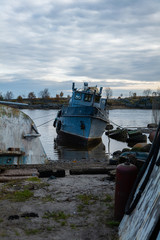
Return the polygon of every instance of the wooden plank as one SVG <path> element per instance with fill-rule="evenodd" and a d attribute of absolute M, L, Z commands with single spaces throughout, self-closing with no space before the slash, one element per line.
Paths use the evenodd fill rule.
<path fill-rule="evenodd" d="M 0 151 L 0 156 L 20 156 L 25 155 L 25 152 L 21 151 Z"/>
<path fill-rule="evenodd" d="M 39 174 L 39 173 L 37 169 L 6 169 L 5 171 L 0 174 L 0 177 L 9 176 L 38 176 Z"/>

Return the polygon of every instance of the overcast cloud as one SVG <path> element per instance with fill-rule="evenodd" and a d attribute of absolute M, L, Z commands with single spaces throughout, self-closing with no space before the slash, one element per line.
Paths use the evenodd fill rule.
<path fill-rule="evenodd" d="M 71 85 L 74 80 L 79 88 L 83 82 L 87 80 L 90 84 L 112 88 L 113 96 L 118 96 L 122 93 L 127 97 L 130 91 L 140 93 L 145 89 L 149 88 L 155 91 L 160 85 L 160 4 L 159 0 L 135 0 L 133 1 L 123 0 L 36 0 L 1 0 L 0 29 L 0 92 L 5 92 L 10 89 L 15 96 L 24 94 L 27 96 L 30 91 L 34 91 L 36 94 L 47 87 L 53 96 L 61 91 L 68 95 L 71 89 Z"/>

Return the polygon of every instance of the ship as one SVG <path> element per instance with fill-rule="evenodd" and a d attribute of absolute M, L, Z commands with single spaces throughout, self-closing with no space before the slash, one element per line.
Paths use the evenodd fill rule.
<path fill-rule="evenodd" d="M 85 146 L 90 145 L 101 142 L 101 137 L 105 130 L 106 126 L 108 122 L 107 99 L 102 97 L 102 87 L 97 88 L 97 86 L 93 87 L 89 87 L 85 81 L 83 88 L 79 89 L 75 88 L 75 83 L 72 84 L 72 96 L 69 102 L 68 106 L 64 106 L 58 111 L 57 116 L 53 124 L 56 129 L 57 137 L 61 140 L 65 140 L 69 143 L 73 143 L 73 144 Z"/>

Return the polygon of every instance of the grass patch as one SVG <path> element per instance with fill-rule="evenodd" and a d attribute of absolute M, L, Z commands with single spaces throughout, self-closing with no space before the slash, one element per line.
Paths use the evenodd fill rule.
<path fill-rule="evenodd" d="M 33 196 L 33 192 L 30 191 L 26 189 L 27 190 L 19 191 L 14 192 L 12 197 L 11 198 L 12 201 L 21 202 L 25 201 L 32 197 Z"/>
<path fill-rule="evenodd" d="M 18 202 L 22 202 L 27 200 L 31 197 L 33 196 L 33 192 L 30 191 L 26 189 L 27 190 L 20 191 L 16 191 L 10 192 L 6 190 L 1 191 L 0 195 L 0 199 L 3 200 L 7 199 L 13 201 Z"/>
<path fill-rule="evenodd" d="M 42 198 L 43 203 L 48 202 L 52 202 L 56 199 L 54 197 L 53 199 L 51 195 L 46 195 L 46 196 Z"/>
<path fill-rule="evenodd" d="M 106 203 L 106 206 L 111 210 L 115 209 L 114 208 L 114 203 Z"/>
<path fill-rule="evenodd" d="M 20 236 L 20 233 L 18 231 L 14 230 L 16 236 Z"/>
<path fill-rule="evenodd" d="M 27 229 L 25 230 L 24 230 L 26 235 L 35 235 L 43 231 L 41 230 L 43 229 Z"/>
<path fill-rule="evenodd" d="M 105 199 L 103 201 L 107 203 L 112 202 L 113 199 L 112 198 L 109 194 L 106 194 Z"/>
<path fill-rule="evenodd" d="M 15 181 L 15 180 L 5 183 L 2 187 L 0 191 L 0 197 L 4 194 L 9 193 L 11 190 L 12 188 L 12 192 L 14 190 L 18 190 L 22 189 L 22 180 L 18 179 L 20 180 Z"/>
<path fill-rule="evenodd" d="M 91 194 L 87 195 L 88 194 L 80 194 L 82 195 L 78 195 L 77 197 L 80 201 L 81 200 L 82 203 L 86 205 L 92 204 L 96 203 L 94 202 L 98 200 L 98 197 Z"/>
<path fill-rule="evenodd" d="M 26 180 L 26 181 L 33 182 L 41 182 L 41 180 L 37 177 L 31 177 L 27 179 Z"/>
<path fill-rule="evenodd" d="M 4 184 L 3 188 L 12 188 L 14 185 L 19 186 L 22 184 L 23 180 L 19 179 L 15 180 L 13 180 L 8 182 Z"/>
<path fill-rule="evenodd" d="M 88 205 L 81 204 L 77 206 L 77 211 L 79 214 L 79 216 L 84 217 L 91 213 L 91 212 L 88 207 Z"/>
<path fill-rule="evenodd" d="M 62 211 L 56 212 L 52 211 L 54 212 L 46 212 L 43 217 L 44 218 L 48 219 L 52 218 L 54 220 L 58 222 L 61 220 L 67 220 L 70 216 L 70 214 L 66 214 Z"/>
<path fill-rule="evenodd" d="M 48 231 L 52 231 L 53 227 L 49 226 L 45 229 Z"/>
<path fill-rule="evenodd" d="M 32 177 L 22 182 L 22 180 L 17 182 L 18 181 L 12 181 L 2 186 L 2 187 L 0 190 L 0 200 L 5 200 L 7 199 L 13 201 L 25 201 L 29 199 L 29 198 L 33 196 L 33 191 L 31 190 L 35 190 L 47 187 L 50 186 L 48 185 L 50 184 L 41 182 L 41 180 L 35 177 Z M 47 201 L 53 201 L 54 199 L 49 196 L 48 196 L 42 200 Z"/>
<path fill-rule="evenodd" d="M 107 225 L 111 227 L 118 227 L 120 223 L 120 222 L 112 220 L 108 221 L 107 220 L 106 225 Z"/>
<path fill-rule="evenodd" d="M 72 229 L 76 229 L 76 225 L 74 224 L 70 224 L 70 226 Z"/>
<path fill-rule="evenodd" d="M 77 213 L 78 211 L 80 215 L 78 216 L 83 216 L 82 213 L 83 211 L 83 215 L 85 211 L 85 217 L 88 214 L 92 213 L 91 212 L 88 208 L 89 205 L 95 204 L 96 201 L 99 200 L 99 197 L 91 194 L 80 194 L 82 195 L 77 195 L 77 197 L 81 202 L 77 207 Z"/>
<path fill-rule="evenodd" d="M 66 221 L 62 221 L 61 224 L 61 226 L 65 226 L 66 225 Z"/>
<path fill-rule="evenodd" d="M 77 206 L 77 210 L 78 212 L 82 212 L 84 209 L 84 205 L 81 204 Z"/>
<path fill-rule="evenodd" d="M 9 198 L 9 193 L 13 194 L 17 192 L 15 191 L 30 190 L 36 190 L 42 188 L 48 187 L 49 185 L 50 184 L 46 183 L 40 181 L 42 180 L 36 177 L 30 177 L 30 178 L 23 180 L 10 181 L 10 182 L 3 185 L 0 191 L 0 199 Z"/>

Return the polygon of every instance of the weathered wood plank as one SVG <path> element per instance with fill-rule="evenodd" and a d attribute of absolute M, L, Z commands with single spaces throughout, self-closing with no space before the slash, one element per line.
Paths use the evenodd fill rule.
<path fill-rule="evenodd" d="M 137 205 L 136 209 L 132 212 L 130 216 L 126 215 L 123 218 L 119 228 L 119 236 L 121 240 L 135 239 L 136 240 L 147 240 L 149 239 L 154 228 L 160 217 L 160 167 L 159 167 L 155 165 L 149 180 L 143 193 Z"/>

